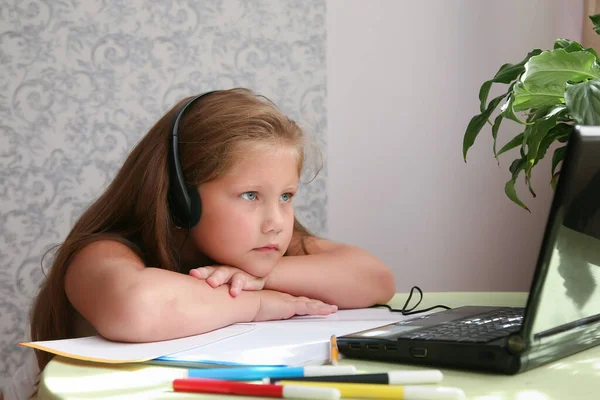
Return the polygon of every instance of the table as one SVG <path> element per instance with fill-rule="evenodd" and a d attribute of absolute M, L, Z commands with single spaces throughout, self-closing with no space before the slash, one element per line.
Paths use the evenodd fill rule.
<path fill-rule="evenodd" d="M 600 392 L 600 346 L 599 346 L 515 376 L 470 372 L 441 368 L 445 378 L 440 385 L 463 388 L 469 400 L 544 400 L 567 399 L 594 399 Z M 250 397 L 206 395 L 169 392 L 168 378 L 175 373 L 172 368 L 146 365 L 116 365 L 110 366 L 55 357 L 43 371 L 38 393 L 38 400 L 59 399 L 63 400 L 88 399 L 222 399 L 250 399 Z M 508 292 L 464 292 L 460 293 L 425 293 L 419 309 L 438 304 L 454 307 L 464 305 L 491 305 L 524 306 L 528 293 Z M 340 364 L 353 364 L 362 372 L 382 372 L 395 369 L 425 369 L 418 366 L 342 359 Z M 389 304 L 400 309 L 407 297 L 406 293 L 397 293 Z"/>

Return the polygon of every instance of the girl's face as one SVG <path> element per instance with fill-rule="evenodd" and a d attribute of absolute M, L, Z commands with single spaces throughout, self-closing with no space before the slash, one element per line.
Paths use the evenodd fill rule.
<path fill-rule="evenodd" d="M 267 144 L 246 144 L 243 152 L 244 156 L 239 158 L 225 175 L 209 182 L 200 185 L 199 190 L 202 202 L 202 213 L 200 221 L 191 231 L 191 236 L 197 249 L 218 264 L 237 267 L 257 277 L 263 277 L 269 274 L 288 248 L 292 237 L 294 218 L 292 198 L 297 191 L 299 182 L 298 169 L 297 150 L 291 146 Z"/>

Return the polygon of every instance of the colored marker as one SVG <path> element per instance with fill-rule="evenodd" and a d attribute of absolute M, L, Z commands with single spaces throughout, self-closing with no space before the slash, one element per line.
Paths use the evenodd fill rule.
<path fill-rule="evenodd" d="M 292 381 L 299 382 L 304 381 L 327 382 L 338 382 L 357 383 L 378 384 L 401 385 L 412 385 L 440 383 L 443 379 L 443 375 L 441 371 L 437 370 L 408 370 L 406 371 L 391 371 L 384 373 L 354 374 L 348 375 L 335 375 L 308 377 L 285 378 L 286 381 Z M 281 380 L 265 378 L 264 382 L 271 382 Z"/>
<path fill-rule="evenodd" d="M 187 378 L 200 378 L 221 379 L 239 381 L 244 381 L 261 380 L 264 378 L 284 378 L 317 376 L 328 375 L 337 375 L 354 374 L 357 369 L 353 366 L 332 366 L 320 365 L 318 366 L 292 367 L 251 367 L 229 368 L 191 369 L 187 371 Z"/>
<path fill-rule="evenodd" d="M 374 384 L 340 383 L 305 381 L 300 382 L 283 380 L 279 382 L 281 385 L 293 384 L 310 387 L 327 387 L 339 389 L 342 397 L 357 398 L 384 399 L 409 400 L 466 400 L 465 392 L 458 388 L 431 386 L 394 386 Z"/>
<path fill-rule="evenodd" d="M 172 384 L 174 392 L 184 392 L 203 393 L 220 394 L 239 395 L 263 397 L 288 398 L 295 399 L 314 399 L 333 400 L 340 399 L 341 395 L 339 390 L 334 388 L 318 387 L 312 387 L 293 385 L 273 385 L 255 384 L 240 382 L 210 379 L 188 378 L 190 379 L 175 379 Z"/>

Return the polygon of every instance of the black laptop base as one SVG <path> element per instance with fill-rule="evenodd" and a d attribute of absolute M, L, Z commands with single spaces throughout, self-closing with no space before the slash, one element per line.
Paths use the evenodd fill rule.
<path fill-rule="evenodd" d="M 507 351 L 505 344 L 506 338 L 485 345 L 461 344 L 454 344 L 448 347 L 447 342 L 419 341 L 410 344 L 405 342 L 399 343 L 384 340 L 368 339 L 355 344 L 350 341 L 345 342 L 339 346 L 340 353 L 349 358 L 416 365 L 462 369 L 481 372 L 485 371 L 515 374 L 520 370 L 520 357 L 512 355 Z M 360 349 L 356 346 L 365 346 Z"/>
<path fill-rule="evenodd" d="M 508 336 L 519 330 L 517 319 L 511 318 L 511 313 L 522 315 L 523 308 L 491 307 L 476 307 L 471 306 L 457 308 L 409 320 L 339 337 L 337 341 L 340 353 L 349 358 L 462 369 L 510 374 L 515 374 L 521 369 L 520 356 L 510 352 L 507 344 Z M 506 328 L 503 334 L 497 332 L 491 336 L 485 330 L 474 336 L 474 329 L 464 330 L 464 327 L 472 328 L 469 323 L 480 322 L 476 328 L 508 321 L 513 321 L 513 325 Z M 456 330 L 447 329 L 454 322 L 461 322 L 463 329 L 457 337 Z M 500 315 L 494 320 L 487 315 Z M 509 315 L 503 320 L 502 315 Z M 419 337 L 427 337 L 426 341 Z"/>

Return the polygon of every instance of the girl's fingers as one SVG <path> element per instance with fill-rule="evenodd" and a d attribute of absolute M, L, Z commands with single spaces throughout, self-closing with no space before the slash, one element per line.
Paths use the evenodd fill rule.
<path fill-rule="evenodd" d="M 206 279 L 207 283 L 213 287 L 217 287 L 226 283 L 230 281 L 232 272 L 229 268 L 223 267 L 218 268 Z"/>
<path fill-rule="evenodd" d="M 240 273 L 235 273 L 237 274 L 234 274 L 231 280 L 231 284 L 230 293 L 233 297 L 237 296 L 241 292 L 244 287 L 246 283 L 246 280 L 244 275 Z"/>
<path fill-rule="evenodd" d="M 189 275 L 190 275 L 198 279 L 205 279 L 209 277 L 214 270 L 214 268 L 212 267 L 201 267 L 199 268 L 191 269 L 189 273 Z"/>

